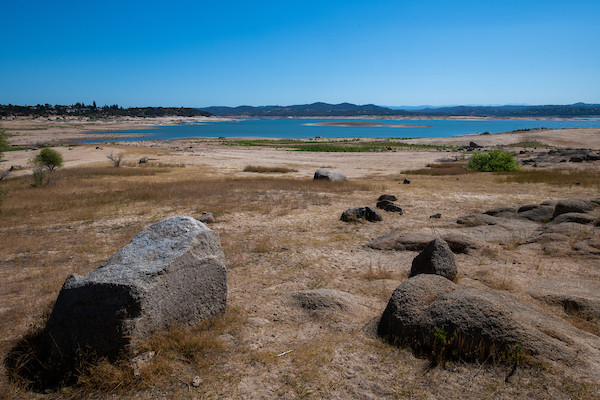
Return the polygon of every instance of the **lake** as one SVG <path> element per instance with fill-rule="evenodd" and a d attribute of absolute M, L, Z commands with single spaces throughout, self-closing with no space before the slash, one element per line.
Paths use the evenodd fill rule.
<path fill-rule="evenodd" d="M 90 132 L 88 133 L 112 135 L 116 133 L 123 133 L 143 136 L 118 139 L 105 139 L 110 142 L 119 141 L 164 140 L 194 137 L 256 137 L 302 139 L 313 138 L 319 136 L 323 138 L 352 137 L 381 138 L 421 138 L 457 136 L 487 132 L 494 133 L 514 131 L 519 129 L 546 128 L 600 128 L 600 119 L 582 120 L 408 120 L 360 119 L 279 118 L 281 119 L 252 119 L 198 123 L 186 123 L 168 126 L 162 126 L 146 129 L 104 132 Z M 358 121 L 371 122 L 382 126 L 331 126 L 336 121 Z M 394 124 L 403 125 L 416 125 L 413 127 L 393 127 Z M 320 126 L 313 124 L 328 123 L 330 126 Z M 88 142 L 102 142 L 101 139 Z"/>

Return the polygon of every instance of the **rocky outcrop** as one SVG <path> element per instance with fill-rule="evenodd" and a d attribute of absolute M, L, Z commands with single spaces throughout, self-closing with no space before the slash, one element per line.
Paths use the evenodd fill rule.
<path fill-rule="evenodd" d="M 137 235 L 131 242 L 109 258 L 99 268 L 84 276 L 72 275 L 65 281 L 48 322 L 44 336 L 45 346 L 53 356 L 72 357 L 79 349 L 100 356 L 114 357 L 154 333 L 175 324 L 192 326 L 201 321 L 221 315 L 225 312 L 227 292 L 225 260 L 218 235 L 203 224 L 190 217 L 178 216 L 155 223 Z"/>
<path fill-rule="evenodd" d="M 442 239 L 436 238 L 428 244 L 418 256 L 414 258 L 409 276 L 412 277 L 421 274 L 433 274 L 445 277 L 450 280 L 453 280 L 457 274 L 457 267 L 455 262 L 454 255 L 446 242 Z"/>
<path fill-rule="evenodd" d="M 411 346 L 418 354 L 431 354 L 434 349 L 465 360 L 493 358 L 500 359 L 511 354 L 517 343 L 523 351 L 532 355 L 556 361 L 573 362 L 579 352 L 590 351 L 597 355 L 600 339 L 577 329 L 562 319 L 534 305 L 520 300 L 507 293 L 495 290 L 483 291 L 455 284 L 441 276 L 421 274 L 405 281 L 393 293 L 379 323 L 378 334 L 393 342 Z M 442 348 L 436 346 L 436 332 L 445 334 L 446 342 Z"/>
<path fill-rule="evenodd" d="M 571 213 L 586 213 L 591 211 L 595 208 L 595 204 L 591 201 L 579 198 L 571 198 L 567 199 L 558 201 L 554 209 L 553 219 L 562 214 Z"/>
<path fill-rule="evenodd" d="M 422 251 L 431 241 L 435 239 L 435 233 L 418 233 L 394 232 L 374 239 L 366 244 L 367 247 L 377 250 L 416 251 Z M 453 253 L 467 253 L 472 250 L 483 247 L 483 242 L 473 237 L 463 235 L 457 232 L 448 232 L 442 234 L 442 238 L 446 241 Z"/>
<path fill-rule="evenodd" d="M 327 168 L 320 168 L 315 172 L 313 180 L 326 180 L 334 182 L 342 182 L 348 180 L 346 176 L 338 171 L 333 169 Z"/>

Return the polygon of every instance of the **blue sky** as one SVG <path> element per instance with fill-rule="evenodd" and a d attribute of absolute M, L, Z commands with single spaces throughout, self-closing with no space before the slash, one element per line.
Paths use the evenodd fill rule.
<path fill-rule="evenodd" d="M 600 103 L 600 1 L 525 1 L 376 1 L 114 1 L 21 1 L 0 0 L 0 44 L 0 104 L 70 104 L 79 102 L 128 106 L 291 105 L 318 101 L 384 105 L 519 104 L 568 104 L 576 102 Z"/>

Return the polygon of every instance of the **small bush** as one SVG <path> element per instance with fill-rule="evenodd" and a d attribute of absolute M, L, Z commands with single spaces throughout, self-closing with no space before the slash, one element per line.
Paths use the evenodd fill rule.
<path fill-rule="evenodd" d="M 46 147 L 46 148 L 41 149 L 40 153 L 33 159 L 33 163 L 42 167 L 50 171 L 60 167 L 63 165 L 63 159 L 61 154 L 55 150 Z"/>
<path fill-rule="evenodd" d="M 114 167 L 118 167 L 117 168 L 121 166 L 124 157 L 124 153 L 120 153 L 116 154 L 112 153 L 106 156 L 109 160 L 113 161 L 112 162 Z"/>
<path fill-rule="evenodd" d="M 467 169 L 484 172 L 516 171 L 521 169 L 516 163 L 513 154 L 498 149 L 494 149 L 488 152 L 476 152 L 469 160 L 466 166 Z"/>
<path fill-rule="evenodd" d="M 47 186 L 56 182 L 58 175 L 55 170 L 63 165 L 63 160 L 61 154 L 54 150 L 49 148 L 43 148 L 38 155 L 34 157 L 31 161 L 33 165 L 33 181 L 32 186 L 36 187 Z"/>

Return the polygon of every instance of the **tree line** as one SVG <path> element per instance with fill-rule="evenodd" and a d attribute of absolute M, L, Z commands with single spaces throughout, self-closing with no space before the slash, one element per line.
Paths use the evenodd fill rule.
<path fill-rule="evenodd" d="M 72 105 L 61 105 L 39 104 L 35 106 L 0 105 L 0 117 L 19 116 L 41 117 L 60 116 L 83 116 L 93 118 L 98 118 L 119 116 L 140 117 L 166 117 L 170 116 L 193 117 L 208 117 L 214 115 L 209 112 L 195 108 L 183 107 L 137 107 L 125 108 L 121 107 L 116 104 L 97 107 L 95 102 L 91 105 L 87 105 L 83 103 L 76 103 Z"/>

